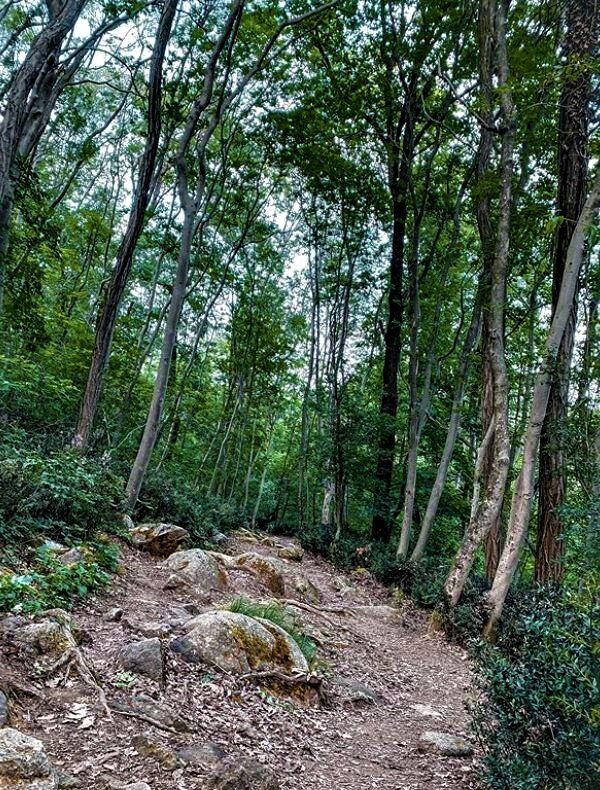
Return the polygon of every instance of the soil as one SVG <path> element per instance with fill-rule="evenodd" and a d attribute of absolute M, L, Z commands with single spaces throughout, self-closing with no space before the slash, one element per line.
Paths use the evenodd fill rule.
<path fill-rule="evenodd" d="M 296 610 L 306 630 L 316 636 L 319 646 L 315 672 L 326 679 L 329 706 L 282 696 L 250 679 L 241 679 L 209 666 L 189 664 L 166 650 L 167 676 L 164 685 L 119 669 L 117 655 L 121 647 L 142 637 L 136 626 L 154 622 L 177 624 L 189 616 L 183 606 L 193 604 L 202 612 L 241 595 L 266 601 L 270 595 L 255 575 L 246 571 L 230 571 L 229 593 L 211 592 L 211 600 L 201 599 L 191 589 L 163 589 L 170 574 L 157 558 L 124 546 L 122 569 L 108 590 L 73 612 L 74 629 L 86 663 L 93 668 L 111 706 L 125 705 L 134 695 L 148 694 L 164 709 L 170 708 L 187 722 L 188 731 L 180 733 L 116 711 L 110 721 L 99 701 L 97 691 L 71 672 L 67 678 L 60 671 L 43 680 L 30 660 L 4 651 L 13 674 L 40 692 L 39 698 L 19 693 L 11 702 L 11 725 L 42 740 L 54 765 L 88 788 L 119 788 L 135 782 L 147 782 L 153 790 L 204 788 L 209 765 L 182 765 L 168 757 L 181 748 L 211 742 L 228 754 L 245 755 L 275 770 L 282 788 L 410 790 L 475 787 L 478 756 L 455 758 L 419 751 L 418 740 L 424 731 L 433 730 L 468 736 L 468 717 L 463 706 L 470 689 L 470 669 L 465 652 L 429 630 L 428 615 L 407 604 L 393 607 L 389 592 L 366 573 L 343 574 L 322 559 L 306 554 L 302 562 L 282 561 L 289 575 L 312 582 L 321 593 L 321 602 Z M 223 551 L 236 555 L 248 550 L 275 557 L 278 548 L 268 543 L 290 544 L 285 538 L 262 542 L 247 535 L 230 540 Z M 106 621 L 107 613 L 118 606 L 124 613 L 120 622 Z M 155 745 L 149 749 L 139 748 L 140 734 Z M 302 601 L 299 592 L 285 594 Z"/>

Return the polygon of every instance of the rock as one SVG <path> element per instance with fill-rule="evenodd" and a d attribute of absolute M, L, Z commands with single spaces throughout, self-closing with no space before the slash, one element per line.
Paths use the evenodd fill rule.
<path fill-rule="evenodd" d="M 9 727 L 5 727 L 0 730 L 0 787 L 13 788 L 28 788 L 28 790 L 55 790 L 58 786 L 58 778 L 45 752 L 43 744 L 37 739 L 29 736 Z"/>
<path fill-rule="evenodd" d="M 151 757 L 161 764 L 167 770 L 174 770 L 181 765 L 180 761 L 175 753 L 161 743 L 150 738 L 144 734 L 138 734 L 133 736 L 131 743 L 137 752 L 144 757 Z"/>
<path fill-rule="evenodd" d="M 222 532 L 216 531 L 211 537 L 211 542 L 216 545 L 222 545 L 228 541 L 228 536 Z"/>
<path fill-rule="evenodd" d="M 153 680 L 160 683 L 164 682 L 164 660 L 161 642 L 158 638 L 151 638 L 128 644 L 122 648 L 118 656 L 118 662 L 123 669 L 147 676 Z"/>
<path fill-rule="evenodd" d="M 278 558 L 299 562 L 303 560 L 304 555 L 304 551 L 300 546 L 294 545 L 290 545 L 279 549 L 277 553 Z"/>
<path fill-rule="evenodd" d="M 58 787 L 60 790 L 64 790 L 72 788 L 79 788 L 83 786 L 82 781 L 75 776 L 66 772 L 60 771 L 58 773 Z"/>
<path fill-rule="evenodd" d="M 53 609 L 40 614 L 35 622 L 29 622 L 16 628 L 13 632 L 14 642 L 19 646 L 30 648 L 42 654 L 51 653 L 61 653 L 77 644 L 71 631 L 71 619 L 66 611 L 58 609 Z"/>
<path fill-rule="evenodd" d="M 381 700 L 380 694 L 358 681 L 340 676 L 334 676 L 332 680 L 332 684 L 342 690 L 342 695 L 350 702 L 354 704 L 375 704 Z"/>
<path fill-rule="evenodd" d="M 138 525 L 128 532 L 132 543 L 136 548 L 147 551 L 156 556 L 167 557 L 175 552 L 178 548 L 189 536 L 188 531 L 181 527 L 172 524 L 164 523 L 148 523 Z"/>
<path fill-rule="evenodd" d="M 255 761 L 246 758 L 232 757 L 218 764 L 211 775 L 207 779 L 206 786 L 208 790 L 280 790 L 280 784 L 275 774 L 268 768 Z"/>
<path fill-rule="evenodd" d="M 221 591 L 226 588 L 228 579 L 225 570 L 219 566 L 218 562 L 206 552 L 200 549 L 192 549 L 185 551 L 181 551 L 171 555 L 164 563 L 165 567 L 173 572 L 173 585 L 189 584 L 207 593 L 215 589 Z M 171 586 L 171 579 L 168 585 Z"/>
<path fill-rule="evenodd" d="M 74 565 L 79 563 L 84 562 L 85 558 L 83 553 L 79 548 L 74 547 L 65 551 L 58 556 L 58 561 L 62 564 L 66 566 Z"/>
<path fill-rule="evenodd" d="M 294 579 L 293 586 L 297 593 L 303 598 L 309 602 L 315 604 L 321 602 L 322 595 L 320 591 L 307 577 Z"/>
<path fill-rule="evenodd" d="M 434 708 L 426 704 L 420 704 L 418 703 L 411 705 L 411 708 L 416 711 L 419 715 L 431 717 L 436 718 L 443 718 L 442 713 Z"/>
<path fill-rule="evenodd" d="M 140 635 L 149 638 L 157 637 L 158 638 L 165 638 L 173 631 L 173 627 L 170 623 L 156 621 L 140 622 L 125 620 L 124 624 Z"/>
<path fill-rule="evenodd" d="M 4 727 L 9 721 L 10 715 L 8 700 L 4 692 L 0 690 L 0 727 Z"/>
<path fill-rule="evenodd" d="M 50 539 L 42 541 L 41 548 L 51 552 L 64 552 L 68 550 L 64 545 Z"/>
<path fill-rule="evenodd" d="M 196 616 L 200 613 L 200 609 L 197 604 L 190 602 L 182 604 L 182 609 L 188 614 L 192 616 Z"/>
<path fill-rule="evenodd" d="M 124 786 L 123 790 L 151 790 L 151 787 L 145 782 L 138 782 Z"/>
<path fill-rule="evenodd" d="M 255 619 L 269 631 L 276 640 L 276 647 L 277 655 L 282 666 L 289 665 L 286 668 L 307 673 L 309 669 L 306 659 L 295 641 L 283 628 L 269 620 L 264 618 L 256 617 Z"/>
<path fill-rule="evenodd" d="M 119 607 L 111 608 L 102 618 L 106 622 L 119 622 L 123 617 L 124 613 L 123 609 Z"/>
<path fill-rule="evenodd" d="M 144 694 L 140 694 L 125 700 L 113 701 L 111 704 L 116 710 L 140 714 L 156 721 L 168 728 L 174 729 L 179 732 L 185 732 L 189 731 L 189 727 L 186 721 L 182 718 L 168 705 L 154 699 L 148 695 Z"/>
<path fill-rule="evenodd" d="M 186 624 L 187 634 L 171 641 L 170 645 L 173 650 L 191 663 L 202 662 L 215 665 L 226 671 L 242 674 L 255 670 L 276 669 L 291 672 L 296 671 L 307 672 L 306 662 L 293 639 L 271 622 L 269 628 L 256 619 L 243 614 L 226 611 L 211 611 L 200 615 Z"/>
<path fill-rule="evenodd" d="M 249 552 L 238 556 L 236 559 L 236 564 L 241 567 L 248 568 L 256 574 L 264 586 L 277 596 L 285 596 L 284 566 L 276 559 L 264 556 L 257 553 Z"/>
<path fill-rule="evenodd" d="M 207 742 L 204 744 L 187 746 L 177 751 L 177 756 L 183 763 L 195 766 L 204 766 L 216 763 L 225 758 L 226 754 L 219 746 L 211 742 Z"/>
<path fill-rule="evenodd" d="M 426 752 L 434 752 L 445 756 L 456 757 L 464 757 L 469 756 L 473 753 L 473 749 L 469 742 L 464 738 L 450 733 L 431 731 L 426 731 L 419 737 L 419 750 Z"/>

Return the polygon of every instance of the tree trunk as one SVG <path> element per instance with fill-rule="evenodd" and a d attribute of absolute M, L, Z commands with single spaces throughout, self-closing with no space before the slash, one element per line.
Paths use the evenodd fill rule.
<path fill-rule="evenodd" d="M 149 74 L 149 94 L 147 114 L 147 138 L 139 169 L 132 207 L 129 215 L 128 224 L 116 257 L 116 262 L 97 315 L 94 345 L 87 382 L 72 445 L 82 450 L 87 448 L 102 388 L 104 376 L 110 353 L 118 311 L 129 276 L 137 243 L 142 231 L 150 197 L 161 131 L 162 76 L 164 58 L 171 31 L 178 0 L 165 0 L 154 45 Z"/>
<path fill-rule="evenodd" d="M 545 359 L 537 375 L 523 453 L 523 463 L 514 491 L 506 540 L 492 588 L 489 594 L 490 615 L 483 634 L 489 638 L 493 636 L 502 611 L 505 599 L 515 574 L 528 528 L 534 489 L 536 460 L 550 393 L 552 372 L 555 367 L 562 341 L 570 319 L 576 294 L 578 278 L 584 255 L 585 235 L 600 204 L 600 170 L 598 170 L 592 189 L 573 232 L 567 253 L 565 268 L 557 303 L 547 339 Z"/>
<path fill-rule="evenodd" d="M 132 510 L 136 504 L 156 440 L 166 394 L 170 368 L 177 334 L 177 329 L 186 291 L 195 215 L 188 212 L 184 219 L 177 271 L 172 293 L 152 399 L 143 434 L 134 463 L 131 470 L 126 489 L 126 510 Z"/>
<path fill-rule="evenodd" d="M 558 147 L 558 192 L 556 213 L 561 219 L 557 232 L 553 252 L 552 314 L 556 311 L 571 238 L 585 199 L 585 184 L 587 176 L 589 108 L 591 93 L 591 57 L 593 49 L 597 44 L 598 8 L 588 0 L 572 0 L 567 5 L 567 29 L 565 43 L 565 74 L 560 103 Z M 566 494 L 566 479 L 564 449 L 564 430 L 568 407 L 569 373 L 575 337 L 577 302 L 575 297 L 572 311 L 564 332 L 551 385 L 547 410 L 542 431 L 540 447 L 538 529 L 535 564 L 535 578 L 538 583 L 560 582 L 563 574 L 564 530 L 561 513 Z"/>
<path fill-rule="evenodd" d="M 55 73 L 59 55 L 64 41 L 73 28 L 88 0 L 67 0 L 58 11 L 53 4 L 48 4 L 49 16 L 48 22 L 33 41 L 22 63 L 11 81 L 4 105 L 2 119 L 0 123 L 0 315 L 2 314 L 6 257 L 10 219 L 16 183 L 20 172 L 19 159 L 19 146 L 30 122 L 31 97 L 35 98 L 36 88 L 40 86 L 49 72 Z"/>
<path fill-rule="evenodd" d="M 470 324 L 465 337 L 457 372 L 457 383 L 454 393 L 450 420 L 441 459 L 438 468 L 435 481 L 430 494 L 425 514 L 418 539 L 411 556 L 412 561 L 418 561 L 423 555 L 437 512 L 438 505 L 441 498 L 459 430 L 469 362 L 480 328 L 481 320 L 481 309 L 480 300 L 476 299 Z"/>
<path fill-rule="evenodd" d="M 445 585 L 445 591 L 451 606 L 456 605 L 460 599 L 479 546 L 489 533 L 501 512 L 510 460 L 510 445 L 508 427 L 508 386 L 504 342 L 504 320 L 512 190 L 514 131 L 514 111 L 511 92 L 508 86 L 508 64 L 506 44 L 506 5 L 504 0 L 496 5 L 494 0 L 480 0 L 480 48 L 486 53 L 493 30 L 496 47 L 496 68 L 500 98 L 500 117 L 502 140 L 500 163 L 501 183 L 496 237 L 491 272 L 487 328 L 490 366 L 493 379 L 493 404 L 492 421 L 484 438 L 484 442 L 493 429 L 493 457 L 485 485 L 485 496 L 477 503 Z"/>
<path fill-rule="evenodd" d="M 407 196 L 407 186 L 410 173 L 410 160 L 412 156 L 412 120 L 409 118 L 405 132 L 397 185 L 392 186 L 393 225 L 388 302 L 388 315 L 384 338 L 385 350 L 382 377 L 382 387 L 379 414 L 380 420 L 375 477 L 374 506 L 372 525 L 372 536 L 374 540 L 388 541 L 392 532 L 391 503 L 390 498 L 396 442 L 396 419 L 398 404 L 398 370 L 401 353 L 401 334 L 404 308 L 403 303 L 403 274 L 405 235 L 408 209 Z"/>

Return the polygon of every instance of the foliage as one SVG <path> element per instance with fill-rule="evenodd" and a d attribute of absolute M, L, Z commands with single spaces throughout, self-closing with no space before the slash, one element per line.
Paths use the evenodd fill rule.
<path fill-rule="evenodd" d="M 71 450 L 60 450 L 44 454 L 34 447 L 6 442 L 0 446 L 0 541 L 10 542 L 22 536 L 33 538 L 36 534 L 61 541 L 87 540 L 99 532 L 114 529 L 114 515 L 122 493 L 122 481 L 114 473 L 108 464 L 90 457 L 83 457 Z"/>
<path fill-rule="evenodd" d="M 302 629 L 301 623 L 295 614 L 276 603 L 260 603 L 240 596 L 228 606 L 228 610 L 255 618 L 261 618 L 271 621 L 289 634 L 296 643 L 309 664 L 314 661 L 316 654 L 316 644 Z"/>
<path fill-rule="evenodd" d="M 91 544 L 81 546 L 84 560 L 66 565 L 61 563 L 48 549 L 39 549 L 31 565 L 17 573 L 4 568 L 0 573 L 0 611 L 6 611 L 28 613 L 56 607 L 68 608 L 75 602 L 107 584 L 118 565 L 118 553 L 114 545 L 104 540 L 98 540 Z"/>
<path fill-rule="evenodd" d="M 215 532 L 227 532 L 243 524 L 243 515 L 235 504 L 222 501 L 219 497 L 208 496 L 184 480 L 175 480 L 174 477 L 155 472 L 147 476 L 135 514 L 143 521 L 166 521 L 174 523 L 187 529 L 194 543 L 209 541 Z"/>
<path fill-rule="evenodd" d="M 477 681 L 482 694 L 473 707 L 475 731 L 483 747 L 487 787 L 510 790 L 538 790 L 542 788 L 581 788 L 589 786 L 600 762 L 599 651 L 600 604 L 591 596 L 580 599 L 557 592 L 535 591 L 513 600 L 507 609 L 496 644 L 477 644 L 475 651 Z"/>

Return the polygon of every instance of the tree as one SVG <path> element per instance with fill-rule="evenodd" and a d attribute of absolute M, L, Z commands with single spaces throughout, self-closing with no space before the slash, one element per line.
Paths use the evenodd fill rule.
<path fill-rule="evenodd" d="M 597 45 L 599 13 L 593 4 L 573 0 L 567 4 L 567 29 L 564 42 L 565 74 L 561 93 L 558 126 L 558 189 L 556 213 L 559 222 L 553 246 L 552 312 L 556 311 L 568 254 L 569 244 L 584 203 L 588 156 L 588 131 L 592 83 L 591 72 L 591 58 Z M 564 332 L 556 364 L 555 377 L 552 383 L 540 443 L 538 528 L 536 551 L 535 578 L 539 583 L 558 582 L 562 579 L 565 527 L 561 513 L 566 497 L 566 476 L 564 452 L 565 421 L 567 414 L 571 360 L 574 346 L 577 314 L 577 298 L 574 298 L 571 315 Z"/>

